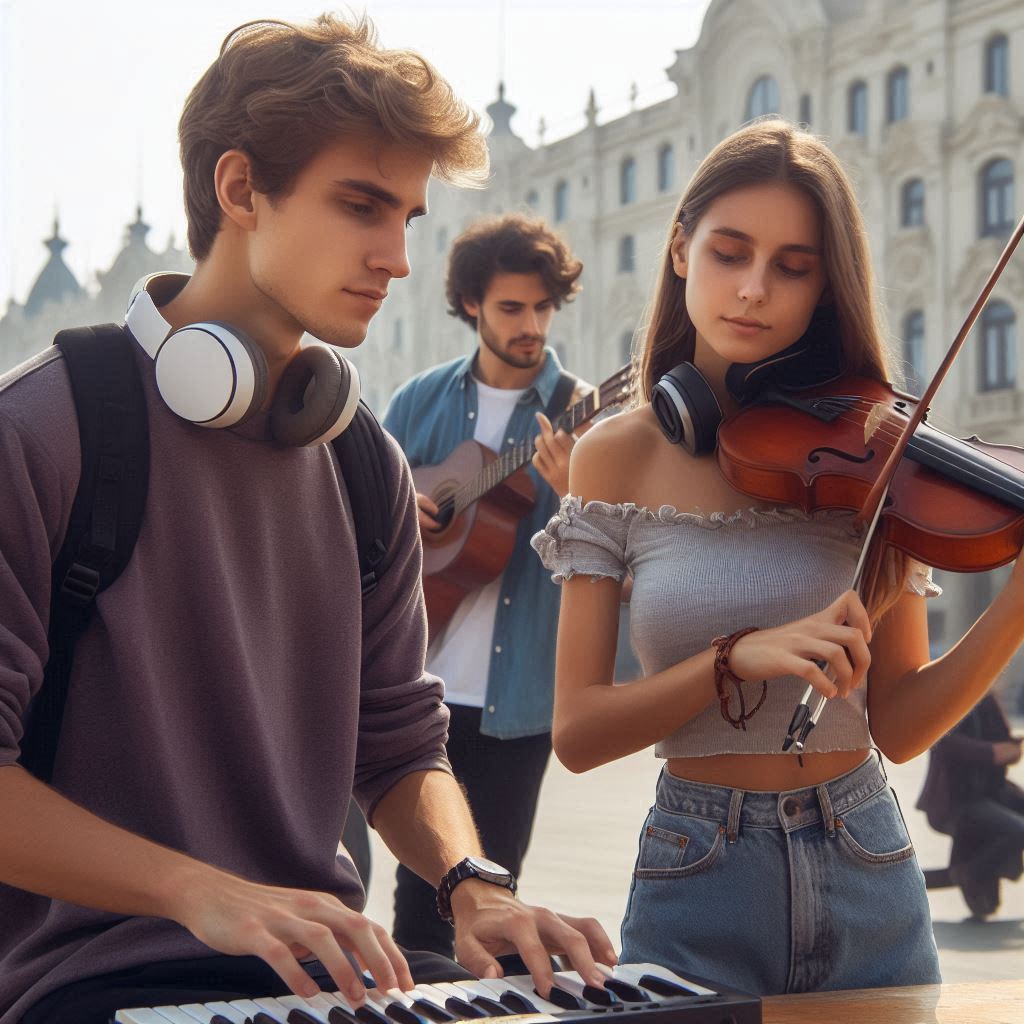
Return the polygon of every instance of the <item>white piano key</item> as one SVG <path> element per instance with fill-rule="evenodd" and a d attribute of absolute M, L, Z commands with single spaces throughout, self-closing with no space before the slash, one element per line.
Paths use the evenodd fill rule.
<path fill-rule="evenodd" d="M 511 989 L 530 1001 L 539 1013 L 553 1014 L 561 1012 L 558 1007 L 538 995 L 531 977 L 526 975 L 522 976 L 507 977 L 500 979 L 480 979 L 480 984 L 487 986 L 498 994 L 494 997 L 499 999 L 502 992 Z M 510 1014 L 515 1011 L 509 1010 Z"/>
<path fill-rule="evenodd" d="M 202 1024 L 209 1024 L 215 1018 L 215 1013 L 202 1004 L 194 1003 L 192 1004 L 183 1004 L 178 1008 L 189 1016 L 193 1022 L 198 1021 Z"/>
<path fill-rule="evenodd" d="M 229 1005 L 243 1014 L 243 1019 L 249 1021 L 258 1013 L 263 1012 L 254 1000 L 242 999 L 230 1001 Z"/>
<path fill-rule="evenodd" d="M 255 998 L 254 1002 L 259 1006 L 261 1011 L 282 1024 L 287 1024 L 288 1020 L 289 1008 L 278 999 L 274 997 Z"/>
<path fill-rule="evenodd" d="M 685 987 L 700 995 L 717 995 L 715 991 L 699 984 L 688 980 L 657 964 L 645 963 L 627 965 L 619 964 L 613 970 L 613 975 L 640 987 L 640 978 L 648 974 Z M 652 996 L 656 998 L 664 998 L 652 992 Z"/>
<path fill-rule="evenodd" d="M 195 1017 L 180 1007 L 173 1005 L 154 1006 L 156 1013 L 162 1014 L 165 1019 L 165 1024 L 168 1020 L 173 1024 L 195 1024 Z"/>
<path fill-rule="evenodd" d="M 215 1015 L 219 1015 L 236 1024 L 245 1024 L 246 1020 L 246 1015 L 224 1001 L 215 1001 L 203 1005 Z"/>
<path fill-rule="evenodd" d="M 445 1006 L 447 999 L 454 997 L 467 1002 L 466 994 L 453 989 L 453 991 L 447 991 L 442 987 L 447 983 L 434 983 L 430 984 L 422 983 L 415 987 L 424 997 L 449 1012 L 459 1016 Z"/>
<path fill-rule="evenodd" d="M 328 1012 L 331 1004 L 320 1001 L 318 996 L 308 999 L 292 995 L 277 997 L 277 1001 L 289 1010 L 297 1009 L 305 1012 L 322 1024 L 328 1024 Z"/>
<path fill-rule="evenodd" d="M 167 1018 L 150 1008 L 131 1008 L 117 1011 L 115 1015 L 115 1024 L 167 1024 Z"/>

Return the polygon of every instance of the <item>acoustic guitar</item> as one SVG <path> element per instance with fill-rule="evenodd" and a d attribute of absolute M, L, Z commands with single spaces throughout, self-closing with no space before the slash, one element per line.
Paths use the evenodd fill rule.
<path fill-rule="evenodd" d="M 438 505 L 440 530 L 422 532 L 424 562 L 423 579 L 430 639 L 443 630 L 466 595 L 496 579 L 506 567 L 513 551 L 518 523 L 530 510 L 535 500 L 535 486 L 525 467 L 530 463 L 535 450 L 532 438 L 506 450 L 500 455 L 475 440 L 464 441 L 440 464 L 415 468 L 412 474 L 416 492 L 428 495 Z M 570 433 L 600 413 L 625 402 L 629 398 L 631 368 L 627 364 L 557 418 L 552 426 Z"/>

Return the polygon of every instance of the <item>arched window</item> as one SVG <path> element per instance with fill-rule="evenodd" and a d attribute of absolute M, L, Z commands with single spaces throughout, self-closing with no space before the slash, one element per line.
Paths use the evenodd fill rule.
<path fill-rule="evenodd" d="M 1010 159 L 1000 158 L 991 161 L 982 168 L 979 178 L 980 218 L 979 235 L 1000 237 L 1009 233 L 1013 226 L 1014 188 L 1014 170 Z"/>
<path fill-rule="evenodd" d="M 987 306 L 981 316 L 981 360 L 979 390 L 984 391 L 1016 387 L 1016 361 L 1015 314 L 1009 305 L 1002 301 L 994 301 Z"/>
<path fill-rule="evenodd" d="M 635 269 L 635 244 L 633 235 L 625 235 L 620 238 L 618 248 L 618 272 L 633 272 Z"/>
<path fill-rule="evenodd" d="M 890 71 L 887 77 L 887 122 L 891 123 L 908 118 L 909 113 L 909 74 L 906 67 L 898 67 Z"/>
<path fill-rule="evenodd" d="M 799 103 L 799 123 L 808 126 L 812 123 L 812 97 L 806 93 L 801 95 Z"/>
<path fill-rule="evenodd" d="M 905 367 L 907 390 L 916 395 L 920 395 L 922 382 L 924 378 L 925 347 L 924 316 L 922 311 L 916 310 L 907 314 L 904 320 L 903 331 L 903 356 Z"/>
<path fill-rule="evenodd" d="M 1009 41 L 1005 35 L 1000 34 L 989 39 L 985 46 L 984 65 L 984 92 L 1009 96 Z"/>
<path fill-rule="evenodd" d="M 566 220 L 569 214 L 569 185 L 567 181 L 561 180 L 556 184 L 554 192 L 554 218 L 555 222 L 560 222 Z"/>
<path fill-rule="evenodd" d="M 901 226 L 908 227 L 924 225 L 925 220 L 925 189 L 924 182 L 919 178 L 913 178 L 904 183 L 901 190 Z"/>
<path fill-rule="evenodd" d="M 619 190 L 620 205 L 626 205 L 636 201 L 636 163 L 633 157 L 627 157 L 620 163 Z"/>
<path fill-rule="evenodd" d="M 671 144 L 665 143 L 658 149 L 657 172 L 658 192 L 665 192 L 672 188 L 674 184 L 674 150 Z"/>
<path fill-rule="evenodd" d="M 780 105 L 778 87 L 774 77 L 766 75 L 758 78 L 751 87 L 747 99 L 745 120 L 749 121 L 764 115 L 778 113 Z"/>
<path fill-rule="evenodd" d="M 625 331 L 620 337 L 620 356 L 621 364 L 626 364 L 631 362 L 632 358 L 632 350 L 634 331 Z"/>
<path fill-rule="evenodd" d="M 867 86 L 864 81 L 856 81 L 849 86 L 847 95 L 848 107 L 847 125 L 850 133 L 863 135 L 867 134 L 868 106 L 868 97 Z"/>

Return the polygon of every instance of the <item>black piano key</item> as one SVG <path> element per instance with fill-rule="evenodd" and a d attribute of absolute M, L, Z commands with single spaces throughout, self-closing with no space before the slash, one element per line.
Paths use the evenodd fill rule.
<path fill-rule="evenodd" d="M 669 997 L 685 995 L 686 996 L 694 996 L 699 994 L 694 990 L 655 975 L 647 974 L 640 978 L 639 983 L 642 987 L 660 996 Z"/>
<path fill-rule="evenodd" d="M 254 1015 L 252 1019 L 252 1024 L 283 1024 L 280 1021 L 261 1011 Z"/>
<path fill-rule="evenodd" d="M 565 1010 L 582 1010 L 587 1009 L 587 1005 L 585 1001 L 556 986 L 552 987 L 547 999 L 550 1002 Z M 539 991 L 536 995 L 540 996 Z"/>
<path fill-rule="evenodd" d="M 413 1000 L 413 1006 L 423 1016 L 437 1024 L 447 1024 L 458 1019 L 455 1015 L 450 1013 L 440 1006 L 423 997 L 418 997 Z"/>
<path fill-rule="evenodd" d="M 599 988 L 589 985 L 585 985 L 582 993 L 585 1000 L 595 1005 L 609 1007 L 616 1005 L 619 1001 L 611 990 Z"/>
<path fill-rule="evenodd" d="M 287 1018 L 287 1024 L 320 1024 L 320 1020 L 303 1010 L 295 1008 L 290 1011 Z"/>
<path fill-rule="evenodd" d="M 474 1005 L 482 1009 L 487 1017 L 501 1017 L 508 1016 L 507 1008 L 495 999 L 480 995 L 472 995 L 470 1001 Z"/>
<path fill-rule="evenodd" d="M 392 1002 L 384 1008 L 385 1015 L 398 1024 L 425 1024 L 424 1018 L 409 1008 L 397 1002 Z"/>
<path fill-rule="evenodd" d="M 219 1014 L 214 1014 L 210 1019 L 209 1024 L 234 1024 L 229 1019 Z"/>
<path fill-rule="evenodd" d="M 390 1024 L 388 1018 L 377 1010 L 372 1008 L 369 1005 L 365 1004 L 354 1010 L 354 1015 L 361 1024 Z"/>
<path fill-rule="evenodd" d="M 605 989 L 611 992 L 624 1002 L 634 1003 L 651 1002 L 651 997 L 641 989 L 627 982 L 612 978 L 606 978 L 604 982 Z"/>
<path fill-rule="evenodd" d="M 458 1018 L 463 1019 L 475 1019 L 485 1017 L 489 1015 L 482 1009 L 466 1001 L 456 997 L 448 997 L 445 1002 L 445 1007 Z"/>
<path fill-rule="evenodd" d="M 328 1012 L 328 1019 L 331 1024 L 362 1024 L 354 1013 L 349 1013 L 340 1007 L 334 1006 Z"/>
<path fill-rule="evenodd" d="M 540 1012 L 534 1004 L 525 996 L 520 993 L 510 989 L 505 991 L 500 997 L 500 1002 L 505 1006 L 517 1014 L 528 1014 Z"/>

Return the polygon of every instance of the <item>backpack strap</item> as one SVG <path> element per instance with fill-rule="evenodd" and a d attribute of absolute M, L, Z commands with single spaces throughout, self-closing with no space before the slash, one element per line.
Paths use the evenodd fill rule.
<path fill-rule="evenodd" d="M 81 453 L 81 474 L 65 537 L 52 569 L 49 632 L 49 655 L 42 687 L 29 709 L 20 763 L 38 779 L 51 780 L 68 691 L 75 644 L 92 617 L 96 595 L 113 583 L 130 560 L 142 523 L 148 486 L 149 460 L 148 421 L 145 398 L 130 336 L 115 323 L 61 331 L 53 342 L 61 349 L 69 376 L 78 418 Z"/>
<path fill-rule="evenodd" d="M 360 401 L 355 417 L 348 427 L 332 442 L 336 452 L 351 504 L 359 559 L 361 589 L 363 600 L 376 588 L 380 577 L 390 563 L 388 556 L 394 525 L 392 501 L 388 489 L 385 463 L 388 457 L 388 447 L 382 427 L 367 405 Z"/>
<path fill-rule="evenodd" d="M 545 416 L 553 423 L 567 408 L 576 386 L 578 378 L 562 369 L 545 412 Z"/>

